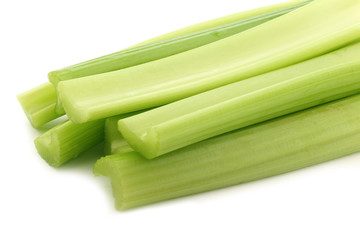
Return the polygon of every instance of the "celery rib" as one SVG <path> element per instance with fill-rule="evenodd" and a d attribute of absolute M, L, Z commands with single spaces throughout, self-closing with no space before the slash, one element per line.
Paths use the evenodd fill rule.
<path fill-rule="evenodd" d="M 296 0 L 238 13 L 216 19 L 211 20 L 162 35 L 133 46 L 131 50 L 122 51 L 68 67 L 49 73 L 50 80 L 55 86 L 60 81 L 119 69 L 181 52 L 225 37 L 233 34 L 239 31 L 244 31 L 248 29 L 294 10 L 310 2 L 310 1 Z M 45 83 L 40 86 L 18 95 L 18 99 L 26 115 L 33 127 L 38 128 L 44 124 L 65 114 L 61 101 L 57 96 L 53 86 L 49 83 Z M 140 51 L 136 58 L 128 56 L 136 53 Z M 161 45 L 163 50 L 158 52 Z M 188 35 L 187 38 L 181 35 Z M 146 44 L 148 46 L 139 46 Z M 160 41 L 162 43 L 154 43 Z"/>
<path fill-rule="evenodd" d="M 52 84 L 47 82 L 27 91 L 16 96 L 23 110 L 31 124 L 35 128 L 39 128 L 44 124 L 57 118 L 63 115 L 65 112 L 59 114 L 55 112 L 55 108 L 57 99 L 55 88 Z"/>
<path fill-rule="evenodd" d="M 157 60 L 166 57 L 190 50 L 233 35 L 240 32 L 244 31 L 283 15 L 307 4 L 308 2 L 299 3 L 295 5 L 254 16 L 244 19 L 238 20 L 234 22 L 228 22 L 222 25 L 216 26 L 199 31 L 143 45 L 124 50 L 97 58 L 91 60 L 50 72 L 48 76 L 50 81 L 57 87 L 58 83 L 61 81 L 98 74 L 126 68 Z M 62 112 L 63 110 L 61 98 L 58 98 L 56 110 Z"/>
<path fill-rule="evenodd" d="M 112 155 L 102 158 L 95 163 L 94 174 L 108 176 L 111 180 L 117 208 L 122 210 L 165 200 L 225 187 L 276 175 L 327 161 L 360 151 L 360 123 L 360 94 L 350 97 L 275 119 L 200 142 L 154 159 L 149 161 L 134 152 Z"/>
<path fill-rule="evenodd" d="M 360 92 L 360 42 L 334 52 L 284 68 L 225 86 L 184 99 L 119 121 L 119 130 L 133 148 L 147 158 L 153 158 L 205 139 L 276 117 L 316 105 Z"/>
<path fill-rule="evenodd" d="M 51 166 L 58 167 L 76 157 L 81 153 L 99 143 L 104 139 L 104 120 L 94 121 L 82 124 L 75 124 L 69 120 L 61 124 L 60 124 L 49 130 L 35 139 L 35 145 L 38 152 L 43 159 Z"/>
<path fill-rule="evenodd" d="M 286 9 L 290 7 L 297 6 L 299 7 L 306 4 L 314 0 L 291 0 L 293 1 L 288 1 L 281 3 L 276 4 L 258 8 L 236 13 L 229 15 L 209 20 L 179 29 L 172 32 L 161 35 L 142 42 L 131 47 L 143 45 L 172 38 L 200 31 L 234 22 L 243 20 L 257 16 L 266 14 L 270 12 L 275 12 L 279 10 Z"/>
<path fill-rule="evenodd" d="M 139 110 L 165 104 L 231 83 L 287 66 L 324 54 L 359 39 L 360 33 L 360 2 L 356 0 L 346 0 L 342 1 L 332 0 L 320 0 L 311 3 L 297 10 L 284 15 L 249 30 L 206 45 L 201 47 L 151 62 L 116 71 L 60 82 L 58 86 L 59 92 L 68 116 L 73 121 L 79 123 Z"/>

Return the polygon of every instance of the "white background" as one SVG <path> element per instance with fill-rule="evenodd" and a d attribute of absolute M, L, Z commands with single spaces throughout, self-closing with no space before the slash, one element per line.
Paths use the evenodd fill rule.
<path fill-rule="evenodd" d="M 168 1 L 164 0 L 73 1 L 13 1 L 0 2 L 1 117 L 0 204 L 0 239 L 155 239 L 336 239 L 360 239 L 360 154 L 355 155 L 296 172 L 248 184 L 153 205 L 125 212 L 115 211 L 109 182 L 104 178 L 93 178 L 92 166 L 96 158 L 96 149 L 59 169 L 50 168 L 36 153 L 32 140 L 41 133 L 31 128 L 14 96 L 47 80 L 47 73 L 52 70 L 116 51 L 151 37 L 185 26 L 216 17 L 281 1 L 269 0 L 223 0 L 219 1 L 195 0 Z"/>

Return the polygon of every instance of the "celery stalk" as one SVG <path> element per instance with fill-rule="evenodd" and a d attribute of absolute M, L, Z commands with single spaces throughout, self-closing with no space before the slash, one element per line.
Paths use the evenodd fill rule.
<path fill-rule="evenodd" d="M 360 92 L 360 42 L 334 52 L 287 67 L 242 81 L 231 84 L 172 103 L 119 121 L 119 130 L 133 148 L 147 158 L 153 158 L 166 153 L 214 136 L 276 117 Z"/>
<path fill-rule="evenodd" d="M 294 10 L 310 2 L 296 0 L 238 13 L 205 22 L 188 27 L 166 34 L 159 36 L 136 45 L 136 48 L 129 49 L 108 55 L 75 65 L 51 72 L 49 76 L 51 82 L 56 85 L 59 81 L 111 71 L 168 56 L 218 40 L 231 35 L 237 32 L 244 31 L 248 29 Z M 33 89 L 18 95 L 19 102 L 23 108 L 26 115 L 33 126 L 37 129 L 44 124 L 63 115 L 64 113 L 61 101 L 57 96 L 53 86 L 49 83 L 45 83 Z M 159 43 L 153 43 L 158 41 L 162 41 Z M 147 46 L 138 46 L 148 44 Z M 189 36 L 181 36 L 186 34 Z"/>
<path fill-rule="evenodd" d="M 294 10 L 308 3 L 310 1 L 296 0 L 238 13 L 212 20 L 201 23 L 159 36 L 136 45 L 136 49 L 122 51 L 58 70 L 50 73 L 49 78 L 56 85 L 60 81 L 114 70 L 156 59 L 209 43 L 216 40 L 247 29 L 253 27 Z M 45 83 L 33 89 L 18 95 L 19 102 L 23 108 L 26 115 L 33 126 L 37 128 L 50 121 L 63 115 L 64 113 L 60 99 L 57 99 L 56 93 L 53 86 L 49 83 Z M 137 58 L 128 56 L 138 52 L 140 53 Z M 162 43 L 150 44 L 158 41 Z M 160 49 L 164 49 L 160 52 L 156 52 Z M 148 46 L 138 46 L 148 44 Z M 188 34 L 188 37 L 182 36 Z M 175 39 L 168 39 L 177 37 Z M 118 63 L 119 65 L 113 64 Z"/>
<path fill-rule="evenodd" d="M 234 22 L 243 20 L 257 16 L 284 9 L 297 5 L 301 6 L 301 4 L 307 4 L 313 0 L 308 1 L 302 0 L 293 0 L 277 4 L 267 6 L 249 10 L 225 16 L 210 20 L 196 24 L 179 29 L 172 32 L 161 35 L 142 42 L 133 46 L 133 47 L 137 46 L 151 43 L 168 39 L 196 32 L 223 25 Z"/>
<path fill-rule="evenodd" d="M 124 116 L 117 116 L 109 118 L 105 119 L 104 133 L 105 147 L 105 151 L 104 151 L 106 155 L 115 154 L 125 153 L 128 152 L 133 151 L 133 150 L 126 141 L 118 130 L 118 124 L 117 124 L 120 119 L 124 118 Z"/>
<path fill-rule="evenodd" d="M 198 48 L 144 64 L 116 71 L 60 82 L 58 88 L 62 100 L 67 114 L 72 121 L 80 123 L 161 105 L 234 82 L 297 63 L 310 58 L 321 55 L 343 46 L 360 38 L 360 2 L 356 0 L 317 0 L 299 9 L 246 31 L 206 45 Z"/>
<path fill-rule="evenodd" d="M 104 120 L 94 121 L 82 124 L 75 124 L 69 120 L 49 130 L 35 139 L 35 145 L 40 156 L 50 165 L 54 167 L 58 167 L 70 160 L 76 157 L 81 153 L 89 149 L 104 139 Z"/>
<path fill-rule="evenodd" d="M 31 124 L 34 128 L 38 128 L 42 126 L 42 125 L 63 115 L 64 114 L 57 114 L 55 111 L 57 97 L 56 93 L 55 88 L 52 84 L 47 82 L 27 91 L 17 95 L 17 98 L 22 107 L 23 110 Z"/>
<path fill-rule="evenodd" d="M 94 167 L 94 174 L 108 176 L 111 180 L 117 208 L 122 210 L 156 202 L 234 185 L 291 171 L 337 158 L 360 151 L 360 94 L 329 103 L 239 130 L 191 145 L 149 161 L 134 152 L 107 156 L 97 161 Z"/>
<path fill-rule="evenodd" d="M 308 3 L 308 1 L 269 12 L 233 22 L 226 22 L 222 25 L 216 25 L 215 22 L 207 25 L 209 28 L 196 32 L 187 34 L 140 46 L 124 50 L 84 62 L 51 72 L 48 75 L 50 81 L 57 87 L 58 83 L 61 81 L 118 70 L 145 63 L 173 55 L 193 49 L 230 36 L 249 29 L 292 11 Z M 59 97 L 56 108 L 59 113 L 63 112 L 62 103 Z M 232 20 L 237 18 L 230 17 Z M 283 5 L 289 5 L 289 2 Z M 210 27 L 211 25 L 215 25 L 215 27 Z"/>

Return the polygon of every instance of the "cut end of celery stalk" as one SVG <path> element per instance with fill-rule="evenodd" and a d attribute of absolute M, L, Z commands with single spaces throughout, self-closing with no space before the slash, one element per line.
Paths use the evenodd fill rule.
<path fill-rule="evenodd" d="M 61 116 L 65 113 L 63 112 L 56 113 L 55 110 L 57 98 L 55 88 L 51 83 L 44 83 L 34 88 L 22 93 L 16 96 L 26 116 L 34 128 L 38 128 L 46 123 L 51 121 Z"/>
<path fill-rule="evenodd" d="M 110 155 L 99 159 L 95 164 L 93 168 L 93 172 L 95 176 L 104 176 L 109 178 L 111 182 L 113 193 L 115 200 L 115 209 L 122 211 L 128 209 L 132 207 L 126 204 L 124 192 L 122 190 L 121 171 L 119 171 L 117 165 L 121 161 L 113 162 L 113 156 L 120 156 L 125 162 L 127 158 L 134 160 L 134 161 L 139 160 L 141 161 L 141 159 L 136 159 L 136 154 L 133 152 L 129 152 L 129 153 Z"/>
<path fill-rule="evenodd" d="M 62 163 L 61 158 L 59 152 L 58 143 L 58 139 L 56 135 L 57 134 L 46 134 L 46 133 L 35 139 L 34 143 L 39 154 L 49 165 L 54 167 L 58 167 L 63 164 Z"/>
<path fill-rule="evenodd" d="M 121 134 L 132 148 L 143 156 L 148 159 L 152 159 L 158 156 L 159 143 L 156 130 L 152 128 L 143 135 L 141 136 L 137 136 L 132 130 L 132 128 L 128 127 L 126 123 L 126 120 L 120 119 L 118 122 L 118 129 Z"/>
<path fill-rule="evenodd" d="M 48 74 L 48 78 L 50 82 L 54 85 L 57 92 L 57 95 L 59 95 L 57 87 L 58 85 L 58 83 L 63 79 L 58 75 L 62 72 L 58 70 L 55 71 L 53 71 Z M 64 114 L 65 112 L 62 102 L 60 97 L 57 97 L 56 101 L 55 108 L 54 107 L 56 113 L 59 114 Z"/>
<path fill-rule="evenodd" d="M 104 120 L 95 121 L 83 124 L 75 124 L 69 120 L 54 127 L 35 139 L 35 145 L 41 157 L 50 165 L 54 167 L 58 167 L 63 164 L 76 157 L 83 152 L 94 146 L 103 140 L 104 136 L 103 130 L 104 126 Z"/>
<path fill-rule="evenodd" d="M 94 164 L 93 171 L 94 176 L 104 176 L 109 178 L 111 182 L 113 193 L 115 200 L 115 209 L 122 211 L 134 208 L 134 203 L 128 200 L 131 194 L 129 196 L 124 186 L 123 178 L 125 180 L 127 176 L 123 176 L 121 169 L 125 167 L 131 167 L 135 165 L 140 165 L 148 163 L 148 161 L 135 152 L 128 152 L 128 153 L 109 155 L 101 158 Z M 138 205 L 143 205 L 142 203 Z"/>
<path fill-rule="evenodd" d="M 62 100 L 62 105 L 69 119 L 73 122 L 77 124 L 84 123 L 90 121 L 88 111 L 80 106 L 79 105 L 79 104 L 74 103 L 71 97 L 67 97 L 63 90 L 63 83 L 65 82 L 59 82 L 58 87 L 59 95 Z M 66 84 L 65 87 L 66 89 Z"/>

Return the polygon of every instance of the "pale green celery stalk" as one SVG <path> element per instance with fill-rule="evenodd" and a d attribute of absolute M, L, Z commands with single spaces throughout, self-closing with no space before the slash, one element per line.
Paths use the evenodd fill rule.
<path fill-rule="evenodd" d="M 108 176 L 111 180 L 117 208 L 122 210 L 165 200 L 226 187 L 291 171 L 337 158 L 360 151 L 360 95 L 357 95 L 275 119 L 200 142 L 159 157 L 150 162 L 135 152 L 107 156 L 97 161 L 94 167 L 94 174 Z"/>
<path fill-rule="evenodd" d="M 187 34 L 205 30 L 211 28 L 238 21 L 243 20 L 257 16 L 280 10 L 284 8 L 291 7 L 298 4 L 304 4 L 308 3 L 312 1 L 296 0 L 292 0 L 294 1 L 289 1 L 281 3 L 249 10 L 232 14 L 203 22 L 199 23 L 179 29 L 175 31 L 158 36 L 142 42 L 131 47 L 147 44 L 172 38 Z"/>
<path fill-rule="evenodd" d="M 131 50 L 122 51 L 95 59 L 59 70 L 50 73 L 49 77 L 52 82 L 57 85 L 58 81 L 90 75 L 92 74 L 115 70 L 178 53 L 225 37 L 240 31 L 244 31 L 249 28 L 253 27 L 294 10 L 310 2 L 296 0 L 238 13 L 205 22 L 181 29 L 152 39 L 141 43 L 141 45 L 148 44 Z M 17 96 L 23 108 L 26 115 L 33 126 L 37 128 L 48 122 L 61 116 L 64 114 L 61 101 L 57 97 L 54 87 L 48 82 Z M 140 52 L 136 57 L 130 57 L 129 55 Z M 158 41 L 162 43 L 150 44 Z M 180 36 L 185 34 L 189 36 Z M 168 39 L 176 37 L 176 39 Z M 161 51 L 157 50 L 164 49 Z"/>
<path fill-rule="evenodd" d="M 104 120 L 94 121 L 82 124 L 75 124 L 69 120 L 49 130 L 35 139 L 35 145 L 40 156 L 50 165 L 54 167 L 58 167 L 76 157 L 81 153 L 99 143 L 104 139 Z"/>
<path fill-rule="evenodd" d="M 64 114 L 56 114 L 55 109 L 57 98 L 55 87 L 50 83 L 47 82 L 27 91 L 16 96 L 23 110 L 31 124 L 34 128 L 38 128 L 42 126 L 42 125 L 63 115 Z"/>
<path fill-rule="evenodd" d="M 131 146 L 145 157 L 150 159 L 205 139 L 293 112 L 360 92 L 360 42 L 348 47 L 287 67 L 242 81 L 231 84 L 178 101 L 119 121 L 119 130 Z"/>
<path fill-rule="evenodd" d="M 116 70 L 154 60 L 184 51 L 224 38 L 238 32 L 243 31 L 287 13 L 296 9 L 310 2 L 296 0 L 238 13 L 191 26 L 163 35 L 141 43 L 141 45 L 147 44 L 147 45 L 135 48 L 129 49 L 95 59 L 58 70 L 54 71 L 49 74 L 50 81 L 55 85 L 60 81 Z M 61 116 L 64 114 L 61 101 L 57 96 L 54 87 L 49 83 L 45 83 L 33 89 L 18 95 L 19 101 L 23 108 L 26 115 L 33 126 L 37 128 L 48 122 Z"/>
<path fill-rule="evenodd" d="M 126 68 L 156 60 L 190 50 L 230 36 L 249 29 L 271 20 L 301 7 L 308 3 L 308 1 L 269 12 L 233 22 L 226 22 L 222 25 L 216 25 L 215 22 L 205 26 L 210 26 L 214 25 L 215 27 L 205 29 L 197 32 L 191 33 L 145 45 L 123 50 L 109 55 L 104 56 L 71 66 L 55 71 L 49 73 L 49 80 L 57 87 L 58 83 L 62 81 L 86 76 L 98 74 Z M 56 108 L 58 112 L 62 113 L 63 109 L 61 100 L 59 97 Z M 231 17 L 230 20 L 236 20 L 236 17 Z M 288 3 L 284 5 L 290 5 Z"/>
<path fill-rule="evenodd" d="M 67 114 L 72 121 L 80 123 L 152 107 L 162 105 L 234 82 L 297 63 L 328 52 L 341 47 L 360 38 L 360 0 L 317 0 L 299 9 L 243 32 L 189 51 L 140 65 L 116 71 L 60 82 L 58 88 Z"/>

